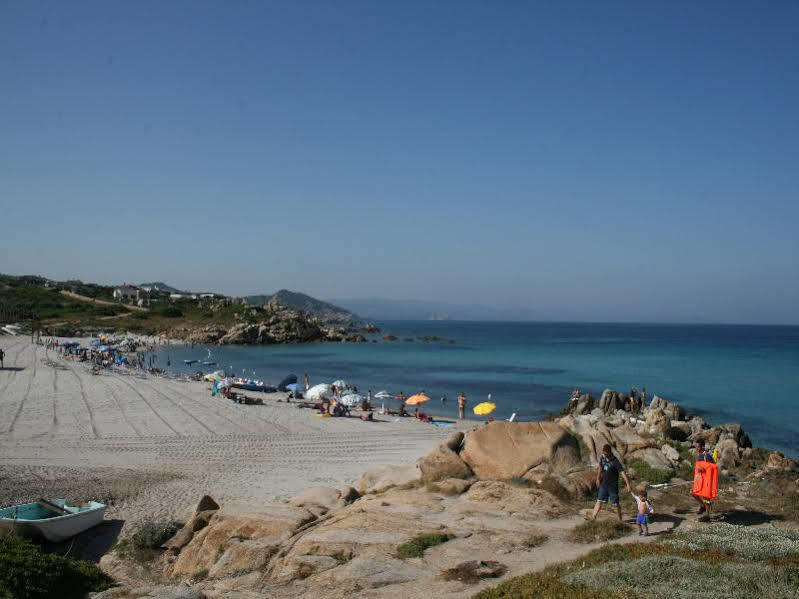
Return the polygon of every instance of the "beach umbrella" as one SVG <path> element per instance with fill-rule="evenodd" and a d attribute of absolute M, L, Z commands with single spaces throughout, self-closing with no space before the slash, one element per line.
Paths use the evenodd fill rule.
<path fill-rule="evenodd" d="M 423 393 L 419 393 L 421 394 L 416 394 L 408 398 L 405 403 L 408 405 L 418 405 L 430 400 L 430 397 Z"/>
<path fill-rule="evenodd" d="M 392 395 L 385 390 L 380 390 L 382 391 L 377 392 L 374 396 L 375 399 L 391 399 Z"/>
<path fill-rule="evenodd" d="M 305 398 L 313 400 L 320 399 L 328 397 L 332 394 L 331 389 L 331 385 L 327 384 L 318 384 L 307 391 L 304 395 Z"/>
<path fill-rule="evenodd" d="M 358 394 L 348 394 L 341 398 L 340 401 L 341 404 L 348 407 L 353 407 L 359 405 L 363 401 L 363 397 Z"/>
<path fill-rule="evenodd" d="M 288 391 L 295 393 L 299 393 L 303 391 L 305 389 L 304 388 L 301 384 L 297 383 L 291 383 L 285 386 L 285 390 Z"/>
<path fill-rule="evenodd" d="M 340 379 L 333 382 L 332 385 L 333 386 L 337 387 L 339 389 L 343 389 L 348 388 L 348 387 L 347 383 L 343 380 Z"/>
<path fill-rule="evenodd" d="M 483 402 L 473 407 L 473 412 L 477 415 L 487 415 L 492 413 L 496 408 L 496 404 L 489 402 Z"/>

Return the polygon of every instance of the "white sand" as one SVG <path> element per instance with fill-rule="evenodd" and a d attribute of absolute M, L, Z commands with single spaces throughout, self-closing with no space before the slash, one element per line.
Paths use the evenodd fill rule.
<path fill-rule="evenodd" d="M 354 418 L 319 418 L 295 405 L 276 402 L 286 394 L 263 395 L 266 405 L 239 405 L 225 399 L 211 398 L 208 383 L 174 381 L 150 376 L 144 378 L 108 373 L 93 376 L 85 363 L 60 360 L 52 350 L 48 355 L 65 366 L 60 370 L 45 364 L 46 348 L 32 344 L 29 337 L 2 337 L 0 347 L 6 352 L 5 369 L 0 370 L 0 506 L 44 496 L 70 495 L 73 499 L 110 498 L 108 517 L 126 520 L 126 528 L 142 520 L 177 518 L 206 492 L 219 501 L 257 502 L 289 497 L 310 486 L 355 484 L 363 471 L 377 465 L 411 463 L 451 432 L 409 419 L 382 418 L 369 424 Z"/>

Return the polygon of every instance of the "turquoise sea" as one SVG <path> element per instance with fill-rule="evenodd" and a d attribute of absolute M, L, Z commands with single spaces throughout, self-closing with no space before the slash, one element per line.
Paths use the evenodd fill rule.
<path fill-rule="evenodd" d="M 312 384 L 343 378 L 363 392 L 383 390 L 408 395 L 424 389 L 433 399 L 424 409 L 439 416 L 455 416 L 457 394 L 464 390 L 472 406 L 491 395 L 498 407 L 495 416 L 505 418 L 515 412 L 521 420 L 540 419 L 563 408 L 574 386 L 597 395 L 606 387 L 628 391 L 631 386 L 646 387 L 649 398 L 654 394 L 677 401 L 712 424 L 740 421 L 756 445 L 783 450 L 789 456 L 799 455 L 799 327 L 769 326 L 465 322 L 439 321 L 377 321 L 383 333 L 371 337 L 378 343 L 356 344 L 316 344 L 289 346 L 179 347 L 161 351 L 158 364 L 164 366 L 168 357 L 172 370 L 187 371 L 183 358 L 205 359 L 208 348 L 221 368 L 276 383 L 289 373 L 308 373 Z M 424 342 L 418 338 L 428 335 L 447 339 L 442 342 Z M 400 340 L 391 343 L 382 340 L 383 334 L 395 334 Z M 443 394 L 449 400 L 444 404 L 439 400 Z"/>

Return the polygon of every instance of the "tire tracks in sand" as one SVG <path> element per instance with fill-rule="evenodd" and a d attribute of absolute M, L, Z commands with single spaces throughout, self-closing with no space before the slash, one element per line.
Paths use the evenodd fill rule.
<path fill-rule="evenodd" d="M 74 370 L 72 366 L 65 366 L 66 370 L 74 376 L 78 382 L 81 398 L 89 414 L 90 425 L 92 430 L 93 438 L 100 438 L 97 430 L 93 411 L 87 398 L 82 380 L 78 374 Z"/>
<path fill-rule="evenodd" d="M 33 350 L 32 371 L 27 380 L 27 385 L 25 393 L 23 395 L 18 408 L 7 431 L 8 436 L 13 437 L 13 432 L 24 407 L 26 401 L 29 395 L 33 380 L 35 378 L 37 371 L 36 346 L 32 345 Z"/>
<path fill-rule="evenodd" d="M 112 375 L 114 379 L 128 386 L 150 409 L 161 422 L 178 437 L 183 437 L 183 435 L 178 431 L 165 419 L 161 415 L 145 397 L 136 388 L 132 383 L 124 379 L 124 377 L 119 375 Z"/>

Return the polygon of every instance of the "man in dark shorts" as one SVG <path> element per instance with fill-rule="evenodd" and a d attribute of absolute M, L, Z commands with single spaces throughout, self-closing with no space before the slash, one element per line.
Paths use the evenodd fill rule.
<path fill-rule="evenodd" d="M 610 445 L 606 444 L 603 447 L 597 477 L 598 492 L 596 504 L 590 519 L 594 520 L 604 504 L 609 501 L 611 505 L 617 509 L 619 521 L 622 521 L 621 509 L 619 500 L 618 478 L 620 474 L 624 480 L 628 493 L 632 492 L 631 486 L 623 467 L 620 462 L 613 454 Z"/>

